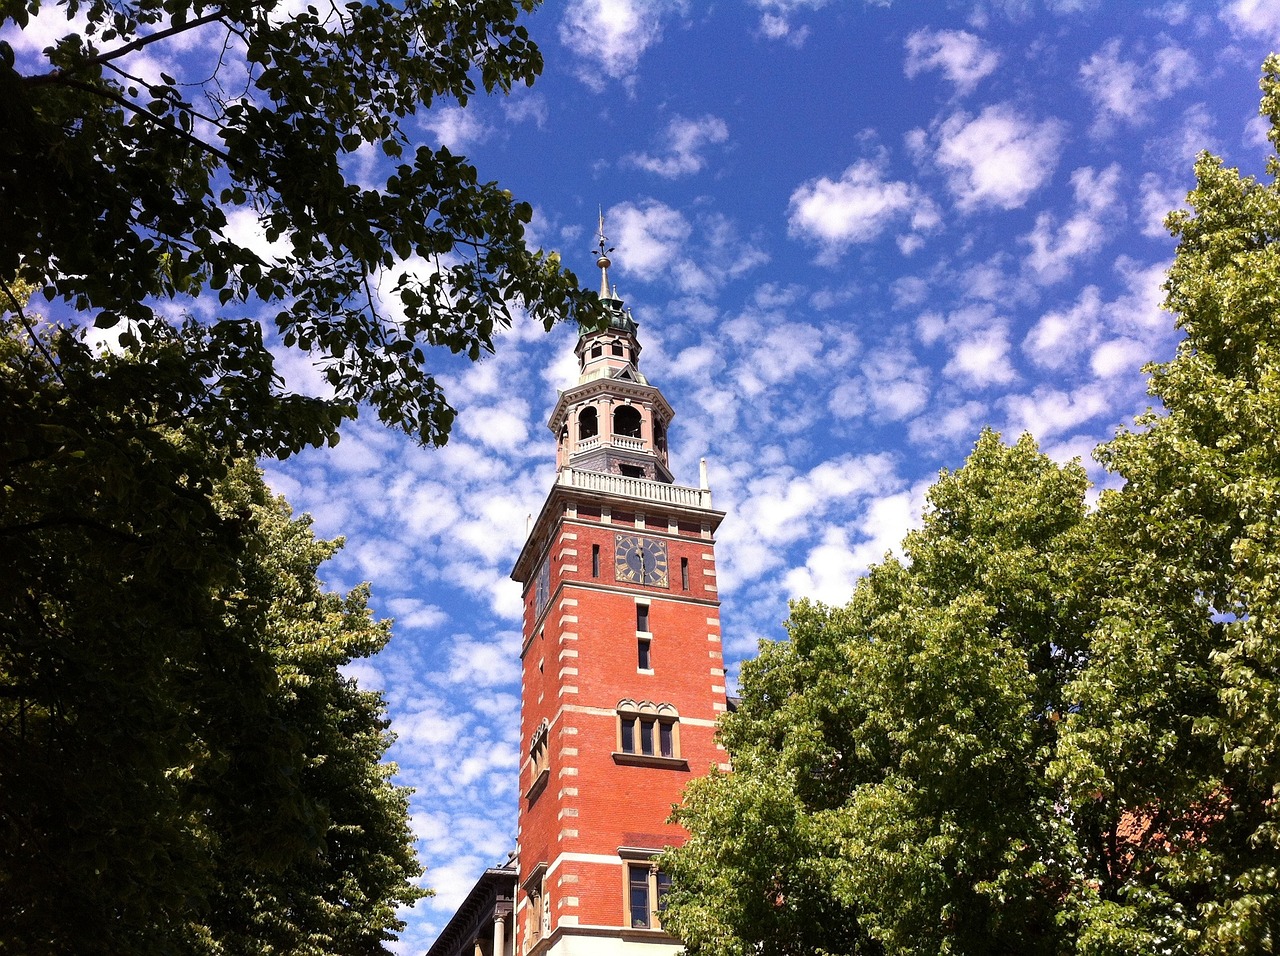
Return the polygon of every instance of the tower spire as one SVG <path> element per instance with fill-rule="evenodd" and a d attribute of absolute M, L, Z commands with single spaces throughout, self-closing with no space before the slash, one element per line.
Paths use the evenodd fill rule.
<path fill-rule="evenodd" d="M 598 244 L 597 265 L 602 271 L 600 291 L 599 295 L 601 299 L 608 299 L 612 297 L 609 288 L 608 269 L 611 263 L 608 253 L 614 251 L 614 247 L 607 247 L 607 238 L 604 233 L 604 219 L 601 205 L 599 213 Z"/>

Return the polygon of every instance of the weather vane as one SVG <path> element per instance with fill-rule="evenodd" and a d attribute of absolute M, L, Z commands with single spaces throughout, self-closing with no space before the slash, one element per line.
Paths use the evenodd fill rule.
<path fill-rule="evenodd" d="M 604 219 L 601 205 L 599 209 L 599 217 L 597 265 L 602 271 L 600 298 L 609 298 L 610 294 L 608 282 L 608 269 L 611 264 L 608 254 L 615 248 L 607 246 L 607 238 L 604 232 Z"/>

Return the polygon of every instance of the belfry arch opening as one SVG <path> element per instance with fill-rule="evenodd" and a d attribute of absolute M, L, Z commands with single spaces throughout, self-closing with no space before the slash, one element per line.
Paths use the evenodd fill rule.
<path fill-rule="evenodd" d="M 599 427 L 597 409 L 589 406 L 580 412 L 578 418 L 578 440 L 594 437 L 599 434 Z"/>
<path fill-rule="evenodd" d="M 620 436 L 640 438 L 642 418 L 639 410 L 633 406 L 623 405 L 615 410 L 613 418 L 613 433 Z"/>

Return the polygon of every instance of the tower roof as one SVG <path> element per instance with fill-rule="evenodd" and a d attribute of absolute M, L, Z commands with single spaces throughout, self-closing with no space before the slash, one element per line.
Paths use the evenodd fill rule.
<path fill-rule="evenodd" d="M 607 245 L 608 240 L 604 232 L 604 221 L 602 210 L 599 216 L 599 222 L 596 265 L 601 269 L 601 279 L 599 296 L 609 318 L 609 328 L 635 335 L 638 326 L 618 295 L 616 285 L 611 288 L 607 269 L 612 265 L 609 255 L 615 248 Z M 580 337 L 585 337 L 594 333 L 585 330 Z"/>

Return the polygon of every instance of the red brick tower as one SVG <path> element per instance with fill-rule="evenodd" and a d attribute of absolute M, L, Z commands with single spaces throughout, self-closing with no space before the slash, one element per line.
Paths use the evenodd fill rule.
<path fill-rule="evenodd" d="M 713 510 L 704 472 L 698 488 L 675 485 L 668 467 L 666 433 L 674 412 L 639 370 L 636 324 L 608 285 L 608 257 L 602 222 L 598 263 L 602 271 L 601 295 L 612 317 L 608 329 L 579 337 L 579 383 L 561 394 L 548 425 L 557 438 L 557 477 L 511 575 L 524 586 L 521 737 L 523 748 L 519 818 L 519 870 L 514 934 L 517 954 L 666 956 L 681 947 L 660 928 L 666 878 L 651 862 L 658 850 L 683 841 L 683 830 L 666 822 L 687 781 L 727 759 L 713 740 L 715 722 L 726 707 L 713 538 L 724 513 Z"/>

